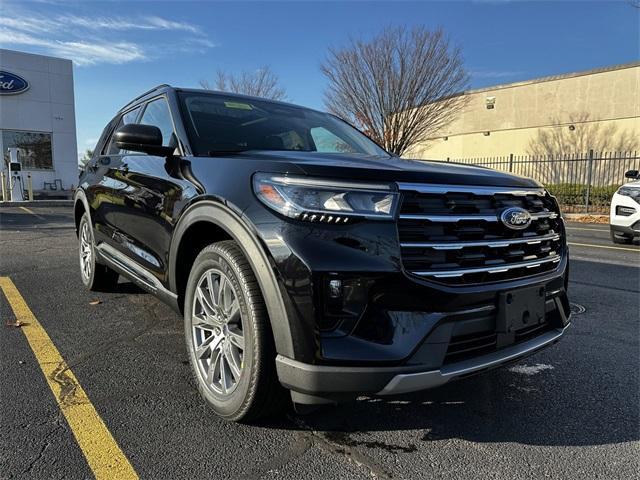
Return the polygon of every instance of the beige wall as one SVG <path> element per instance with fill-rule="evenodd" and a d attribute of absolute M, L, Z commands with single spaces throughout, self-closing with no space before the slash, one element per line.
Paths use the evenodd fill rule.
<path fill-rule="evenodd" d="M 533 153 L 531 148 L 540 147 L 540 136 L 554 139 L 555 143 L 563 143 L 565 149 L 640 148 L 640 63 L 585 73 L 573 74 L 523 82 L 467 92 L 468 104 L 458 118 L 431 140 L 414 148 L 406 157 L 441 159 L 452 158 L 488 157 L 511 154 L 521 155 Z M 495 97 L 495 108 L 486 109 L 487 97 Z M 569 130 L 570 125 L 574 126 L 575 130 Z"/>

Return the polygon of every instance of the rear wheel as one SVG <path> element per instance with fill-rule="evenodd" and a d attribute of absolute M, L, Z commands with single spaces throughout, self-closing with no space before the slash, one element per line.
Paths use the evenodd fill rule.
<path fill-rule="evenodd" d="M 232 241 L 222 241 L 206 247 L 197 257 L 192 268 L 185 293 L 184 324 L 187 348 L 193 373 L 201 395 L 219 416 L 231 421 L 247 421 L 272 414 L 287 405 L 285 391 L 278 382 L 275 367 L 275 350 L 265 305 L 253 271 L 237 244 Z"/>
<path fill-rule="evenodd" d="M 90 290 L 95 291 L 108 291 L 112 290 L 116 287 L 118 280 L 118 273 L 106 266 L 100 264 L 96 262 L 95 245 L 90 219 L 86 212 L 81 219 L 78 230 L 80 271 L 83 284 Z"/>
<path fill-rule="evenodd" d="M 614 244 L 631 244 L 633 241 L 633 237 L 620 233 L 616 232 L 613 230 L 611 230 L 611 238 Z"/>

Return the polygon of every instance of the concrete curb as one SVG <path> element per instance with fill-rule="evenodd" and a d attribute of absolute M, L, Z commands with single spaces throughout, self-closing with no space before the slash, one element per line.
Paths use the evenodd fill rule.
<path fill-rule="evenodd" d="M 28 207 L 32 206 L 35 207 L 73 207 L 73 200 L 67 199 L 62 200 L 43 200 L 25 201 L 11 202 L 13 201 L 0 202 L 0 207 L 21 207 L 19 206 Z"/>

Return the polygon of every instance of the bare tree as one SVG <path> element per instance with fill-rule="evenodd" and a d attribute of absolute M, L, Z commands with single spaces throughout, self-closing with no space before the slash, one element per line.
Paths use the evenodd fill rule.
<path fill-rule="evenodd" d="M 555 184 L 565 182 L 575 176 L 580 162 L 559 162 L 555 160 L 586 159 L 591 150 L 598 156 L 604 158 L 598 161 L 598 170 L 601 182 L 606 183 L 616 182 L 619 169 L 616 155 L 629 155 L 640 148 L 640 144 L 636 132 L 627 129 L 621 130 L 613 123 L 604 124 L 591 119 L 588 112 L 569 115 L 569 123 L 556 118 L 552 119 L 550 128 L 540 128 L 528 144 L 527 153 L 540 161 L 532 163 L 529 167 L 535 171 L 528 170 L 527 175 L 532 174 L 539 180 L 546 184 Z"/>
<path fill-rule="evenodd" d="M 325 95 L 325 103 L 328 110 L 359 128 L 390 152 L 401 155 L 415 145 L 425 141 L 454 119 L 466 102 L 466 97 L 460 94 L 468 85 L 468 76 L 464 68 L 460 49 L 451 45 L 449 40 L 442 30 L 429 31 L 423 27 L 416 27 L 410 30 L 400 27 L 389 27 L 370 40 L 352 40 L 347 47 L 340 49 L 331 49 L 320 69 L 329 82 Z"/>
<path fill-rule="evenodd" d="M 220 70 L 217 71 L 216 79 L 214 85 L 211 85 L 208 80 L 202 80 L 199 82 L 202 88 L 209 90 L 215 90 L 227 92 L 238 93 L 277 100 L 282 100 L 286 99 L 286 91 L 280 84 L 278 76 L 271 70 L 269 66 L 264 66 L 253 72 L 244 71 L 237 75 L 230 74 Z"/>
<path fill-rule="evenodd" d="M 569 124 L 558 119 L 551 119 L 552 128 L 538 130 L 537 134 L 530 140 L 528 147 L 528 154 L 537 156 L 559 157 L 576 154 L 584 154 L 592 150 L 600 152 L 633 151 L 639 148 L 639 142 L 634 132 L 627 130 L 620 131 L 614 123 L 604 124 L 591 120 L 589 113 L 585 112 L 569 115 Z"/>

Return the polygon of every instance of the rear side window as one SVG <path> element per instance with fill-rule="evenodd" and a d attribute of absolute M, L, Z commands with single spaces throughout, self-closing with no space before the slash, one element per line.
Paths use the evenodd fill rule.
<path fill-rule="evenodd" d="M 114 155 L 123 154 L 127 151 L 120 150 L 115 143 L 113 135 L 119 128 L 125 125 L 129 124 L 134 123 L 137 118 L 138 114 L 140 110 L 140 107 L 136 107 L 136 108 L 122 115 L 122 116 L 116 127 L 113 131 L 108 147 L 105 153 L 109 155 Z"/>
<path fill-rule="evenodd" d="M 173 124 L 168 104 L 164 98 L 159 98 L 148 103 L 146 107 L 139 123 L 158 127 L 162 134 L 163 146 L 170 146 L 172 142 L 176 142 L 172 139 L 173 131 Z"/>

